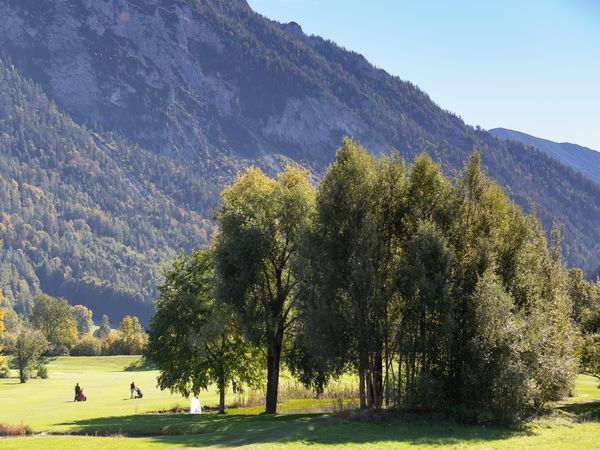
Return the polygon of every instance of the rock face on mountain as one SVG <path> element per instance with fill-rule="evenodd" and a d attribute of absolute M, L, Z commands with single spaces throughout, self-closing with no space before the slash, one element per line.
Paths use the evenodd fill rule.
<path fill-rule="evenodd" d="M 488 131 L 493 135 L 504 139 L 508 139 L 520 142 L 526 145 L 531 145 L 567 166 L 581 173 L 596 183 L 600 183 L 600 151 L 593 150 L 589 148 L 566 142 L 560 143 L 537 137 L 521 132 L 503 128 L 496 128 Z"/>
<path fill-rule="evenodd" d="M 210 219 L 210 210 L 218 203 L 218 191 L 242 166 L 252 163 L 273 171 L 288 161 L 304 164 L 318 175 L 334 155 L 343 135 L 352 136 L 375 153 L 395 148 L 408 160 L 426 150 L 450 172 L 458 171 L 473 148 L 480 150 L 484 167 L 525 210 L 534 204 L 547 229 L 554 220 L 562 227 L 567 263 L 589 269 L 600 265 L 600 187 L 537 150 L 516 142 L 500 140 L 483 130 L 468 126 L 457 116 L 441 109 L 419 88 L 372 66 L 364 57 L 316 36 L 307 36 L 297 23 L 279 24 L 256 13 L 242 0 L 0 0 L 0 57 L 25 78 L 33 80 L 65 117 L 69 116 L 90 139 L 111 144 L 114 151 L 107 153 L 115 165 L 114 175 L 142 193 L 127 200 L 140 203 L 144 220 L 152 224 L 153 239 L 137 246 L 138 257 L 127 267 L 129 280 L 144 272 L 146 250 L 160 244 L 160 237 L 179 230 L 177 243 L 165 243 L 151 271 L 159 272 L 158 268 L 177 247 L 188 251 L 195 239 L 190 223 Z M 145 194 L 144 186 L 152 186 L 184 226 L 164 222 L 164 209 Z M 95 208 L 111 223 L 127 221 L 118 205 L 99 201 Z M 73 285 L 91 276 L 110 285 L 109 270 L 91 275 L 82 269 Z M 84 206 L 76 220 L 93 223 Z M 47 154 L 39 171 L 50 170 L 52 155 Z M 123 228 L 120 242 L 126 241 L 128 230 Z M 164 174 L 159 168 L 168 163 L 171 168 Z M 201 228 L 210 235 L 210 227 L 203 222 Z M 12 155 L 25 165 L 24 155 Z M 189 211 L 194 220 L 177 211 Z M 31 262 L 34 272 L 41 261 Z M 96 193 L 103 187 L 86 187 Z M 49 258 L 57 250 L 49 246 Z M 148 302 L 152 293 L 141 296 Z"/>
<path fill-rule="evenodd" d="M 265 153 L 281 152 L 323 161 L 329 160 L 343 134 L 351 134 L 374 147 L 384 148 L 388 143 L 371 130 L 367 123 L 333 92 L 318 85 L 315 75 L 325 65 L 334 70 L 306 45 L 301 28 L 297 24 L 280 28 L 257 16 L 242 2 L 215 2 L 147 0 L 124 1 L 70 0 L 0 1 L 0 42 L 13 61 L 24 73 L 43 85 L 47 93 L 78 120 L 116 130 L 143 145 L 165 154 L 186 158 L 205 157 L 215 152 L 233 151 L 239 155 L 256 158 Z M 365 97 L 364 110 L 377 108 Z"/>

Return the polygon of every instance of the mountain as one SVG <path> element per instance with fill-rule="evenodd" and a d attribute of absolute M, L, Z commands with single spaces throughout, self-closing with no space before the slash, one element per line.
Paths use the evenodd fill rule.
<path fill-rule="evenodd" d="M 589 148 L 566 142 L 562 143 L 558 143 L 513 130 L 502 128 L 496 128 L 488 131 L 493 135 L 503 139 L 507 139 L 520 142 L 526 145 L 530 145 L 552 157 L 558 160 L 565 165 L 572 168 L 581 173 L 596 183 L 600 183 L 600 152 Z"/>
<path fill-rule="evenodd" d="M 208 242 L 214 227 L 202 214 L 192 211 L 188 202 L 214 203 L 218 191 L 185 168 L 163 157 L 150 153 L 115 136 L 87 130 L 59 111 L 37 86 L 21 77 L 16 71 L 0 63 L 0 285 L 5 295 L 13 300 L 18 311 L 27 311 L 31 306 L 32 296 L 42 291 L 69 298 L 72 302 L 83 303 L 92 308 L 97 316 L 106 313 L 116 321 L 126 314 L 138 314 L 145 322 L 151 317 L 155 285 L 160 275 L 161 266 L 181 249 L 189 249 Z"/>
<path fill-rule="evenodd" d="M 218 204 L 220 188 L 247 164 L 256 164 L 271 172 L 290 162 L 305 165 L 318 177 L 334 155 L 343 135 L 351 135 L 376 153 L 396 148 L 408 161 L 424 150 L 443 163 L 446 172 L 456 173 L 474 148 L 480 151 L 484 168 L 526 210 L 533 204 L 547 229 L 555 221 L 562 227 L 566 262 L 590 271 L 600 266 L 600 187 L 541 152 L 518 142 L 502 140 L 479 128 L 468 126 L 456 115 L 439 108 L 420 88 L 371 65 L 364 57 L 317 36 L 307 36 L 297 23 L 279 24 L 256 13 L 242 0 L 0 0 L 0 59 L 4 60 L 0 124 L 0 170 L 3 193 L 0 265 L 2 287 L 9 286 L 9 297 L 26 309 L 32 293 L 40 289 L 98 308 L 107 303 L 117 315 L 120 305 L 147 305 L 152 299 L 161 268 L 179 249 L 185 251 L 206 243 L 214 230 L 210 210 Z"/>

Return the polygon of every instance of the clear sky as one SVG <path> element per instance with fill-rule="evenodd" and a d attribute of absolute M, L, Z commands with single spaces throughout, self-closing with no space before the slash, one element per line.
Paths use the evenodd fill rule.
<path fill-rule="evenodd" d="M 486 128 L 505 127 L 559 142 L 568 141 L 600 150 L 600 0 L 252 0 L 248 2 L 256 12 L 281 22 L 297 21 L 307 34 L 316 34 L 362 54 L 373 64 L 418 85 L 440 106 L 458 114 L 468 123 Z"/>

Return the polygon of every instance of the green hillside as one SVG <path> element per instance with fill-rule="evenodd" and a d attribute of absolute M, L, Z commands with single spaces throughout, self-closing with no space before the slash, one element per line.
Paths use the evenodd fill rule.
<path fill-rule="evenodd" d="M 34 295 L 43 291 L 92 307 L 97 317 L 106 312 L 116 321 L 124 314 L 136 314 L 147 320 L 152 310 L 150 302 L 163 265 L 179 251 L 197 247 L 208 242 L 213 230 L 207 205 L 215 202 L 218 192 L 206 179 L 196 176 L 191 168 L 186 168 L 129 144 L 115 136 L 90 131 L 78 125 L 59 111 L 33 83 L 23 80 L 16 71 L 0 63 L 0 208 L 0 285 L 8 298 L 14 301 L 17 310 L 27 311 Z"/>

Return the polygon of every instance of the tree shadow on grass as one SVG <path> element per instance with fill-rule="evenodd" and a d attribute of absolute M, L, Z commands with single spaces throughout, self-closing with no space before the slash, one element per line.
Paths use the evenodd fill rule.
<path fill-rule="evenodd" d="M 559 406 L 557 409 L 567 413 L 572 416 L 575 420 L 579 422 L 594 421 L 600 421 L 600 401 L 591 401 L 589 402 L 575 403 Z"/>
<path fill-rule="evenodd" d="M 100 435 L 118 434 L 133 437 L 149 437 L 166 445 L 184 444 L 190 446 L 204 446 L 208 445 L 230 447 L 248 445 L 299 442 L 317 445 L 367 444 L 371 443 L 400 442 L 416 445 L 458 445 L 462 443 L 473 444 L 531 434 L 531 431 L 477 426 L 459 426 L 441 422 L 409 420 L 394 420 L 372 423 L 344 420 L 320 414 L 260 415 L 230 415 L 204 414 L 200 416 L 185 414 L 141 414 L 137 415 L 88 419 L 62 424 L 72 426 L 75 434 Z"/>
<path fill-rule="evenodd" d="M 156 368 L 153 363 L 143 357 L 138 360 L 132 363 L 128 366 L 124 368 L 124 372 L 133 372 L 146 371 L 155 370 Z"/>

